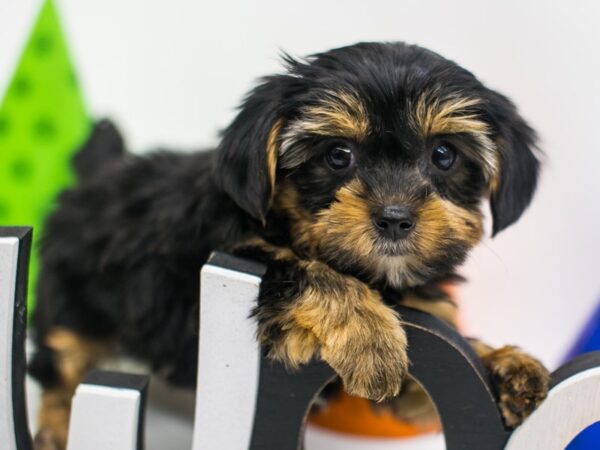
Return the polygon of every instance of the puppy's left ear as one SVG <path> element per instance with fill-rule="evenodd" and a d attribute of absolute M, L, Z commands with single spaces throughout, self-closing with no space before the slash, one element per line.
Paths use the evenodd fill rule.
<path fill-rule="evenodd" d="M 496 134 L 495 139 L 499 154 L 499 173 L 491 184 L 491 195 L 490 199 L 493 222 L 492 237 L 518 220 L 531 201 L 537 185 L 540 163 L 538 156 L 539 150 L 536 145 L 537 137 L 535 132 L 518 113 L 516 107 L 508 98 L 494 91 L 488 91 L 488 113 L 495 129 Z"/>
<path fill-rule="evenodd" d="M 240 112 L 231 124 L 225 129 L 218 151 L 217 175 L 222 189 L 244 210 L 253 217 L 264 222 L 274 193 L 278 151 L 278 137 L 283 122 L 281 118 L 283 104 L 285 76 L 281 76 L 265 77 L 261 84 L 251 91 L 241 106 Z"/>

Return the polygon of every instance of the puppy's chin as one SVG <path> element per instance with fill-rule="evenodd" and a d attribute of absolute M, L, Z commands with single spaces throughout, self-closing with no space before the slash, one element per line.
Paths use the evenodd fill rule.
<path fill-rule="evenodd" d="M 433 275 L 430 270 L 421 260 L 418 256 L 410 253 L 405 249 L 388 249 L 388 251 L 370 259 L 367 270 L 372 280 L 378 282 L 382 282 L 394 288 L 405 288 L 417 286 L 423 284 Z"/>
<path fill-rule="evenodd" d="M 416 250 L 415 245 L 409 240 L 403 240 L 398 242 L 386 241 L 377 241 L 373 246 L 375 253 L 383 257 L 407 257 L 415 254 Z"/>
<path fill-rule="evenodd" d="M 430 273 L 426 268 L 418 254 L 419 253 L 410 239 L 398 241 L 379 240 L 373 245 L 374 253 L 363 265 L 370 274 L 372 281 L 382 282 L 394 288 L 404 288 L 422 284 Z"/>
<path fill-rule="evenodd" d="M 458 239 L 453 244 L 433 252 L 424 253 L 412 240 L 407 239 L 399 242 L 377 242 L 373 247 L 373 252 L 361 258 L 357 258 L 358 266 L 362 267 L 362 272 L 371 282 L 380 283 L 396 289 L 409 288 L 425 284 L 435 279 L 446 276 L 455 270 L 464 260 L 470 248 L 469 244 Z"/>

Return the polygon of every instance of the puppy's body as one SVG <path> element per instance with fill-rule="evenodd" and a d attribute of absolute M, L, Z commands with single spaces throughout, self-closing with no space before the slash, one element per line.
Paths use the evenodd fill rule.
<path fill-rule="evenodd" d="M 58 212 L 49 218 L 41 252 L 42 265 L 38 290 L 39 303 L 33 318 L 36 335 L 43 339 L 55 328 L 65 328 L 92 338 L 119 344 L 126 352 L 151 362 L 155 368 L 167 370 L 173 381 L 189 385 L 194 383 L 194 356 L 197 338 L 198 314 L 198 271 L 212 250 L 223 248 L 225 243 L 239 241 L 244 232 L 244 220 L 232 201 L 217 188 L 214 178 L 214 152 L 190 154 L 159 153 L 146 157 L 123 155 L 109 161 L 94 174 L 80 179 L 77 188 L 65 192 L 60 196 Z M 103 133 L 114 133 L 109 124 L 104 123 L 97 128 L 94 138 L 104 142 Z M 40 349 L 45 349 L 43 341 L 38 343 Z"/>
<path fill-rule="evenodd" d="M 216 151 L 190 155 L 165 153 L 148 156 L 125 155 L 119 136 L 108 124 L 101 124 L 74 163 L 79 175 L 78 185 L 61 196 L 56 212 L 49 219 L 44 239 L 35 326 L 39 349 L 30 367 L 46 387 L 41 416 L 40 447 L 53 440 L 64 446 L 66 423 L 63 419 L 75 386 L 108 348 L 115 345 L 153 364 L 173 382 L 190 385 L 195 381 L 198 271 L 212 250 L 225 250 L 267 263 L 255 314 L 259 327 L 258 338 L 272 357 L 294 367 L 318 356 L 329 363 L 339 374 L 347 391 L 379 401 L 396 396 L 407 368 L 406 336 L 388 302 L 403 302 L 452 321 L 448 300 L 436 286 L 456 269 L 483 234 L 481 200 L 491 195 L 495 234 L 517 220 L 533 196 L 538 166 L 533 149 L 535 136 L 508 99 L 487 88 L 455 64 L 419 47 L 400 44 L 359 44 L 318 55 L 303 62 L 289 60 L 287 73 L 266 78 L 247 98 Z M 505 374 L 494 379 L 509 424 L 517 425 L 545 395 L 548 374 L 536 361 L 513 348 L 497 357 L 488 347 L 481 351 L 492 374 Z M 506 370 L 507 354 L 522 362 Z"/>

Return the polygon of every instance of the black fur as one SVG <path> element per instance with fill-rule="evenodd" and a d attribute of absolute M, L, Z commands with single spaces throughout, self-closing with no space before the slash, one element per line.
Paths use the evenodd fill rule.
<path fill-rule="evenodd" d="M 283 87 L 285 78 L 281 76 L 267 77 L 262 83 L 249 94 L 241 107 L 241 111 L 224 133 L 218 149 L 219 185 L 240 207 L 256 219 L 265 220 L 272 193 L 268 182 L 266 147 L 269 133 L 276 120 L 281 116 L 285 98 Z"/>
<path fill-rule="evenodd" d="M 501 144 L 501 176 L 498 190 L 492 193 L 490 204 L 493 218 L 493 235 L 495 235 L 518 220 L 523 212 L 528 206 L 536 189 L 539 173 L 540 163 L 534 152 L 537 137 L 534 131 L 517 113 L 516 108 L 510 100 L 501 94 L 487 90 L 487 97 L 493 106 L 490 110 L 490 116 L 495 125 Z"/>
<path fill-rule="evenodd" d="M 268 177 L 266 148 L 268 136 L 277 120 L 286 125 L 301 115 L 302 107 L 316 104 L 329 90 L 346 89 L 356 93 L 366 107 L 373 132 L 356 150 L 359 164 L 355 174 L 365 183 L 369 194 L 379 202 L 396 192 L 410 192 L 417 201 L 433 190 L 457 204 L 475 211 L 488 189 L 480 165 L 465 157 L 460 168 L 447 177 L 429 171 L 428 143 L 409 127 L 405 105 L 427 89 L 437 89 L 441 95 L 460 92 L 483 99 L 476 112 L 488 121 L 494 138 L 501 142 L 501 177 L 498 190 L 491 195 L 495 234 L 517 220 L 530 202 L 536 183 L 539 162 L 533 151 L 535 135 L 506 98 L 485 88 L 472 74 L 440 56 L 419 47 L 396 43 L 364 43 L 320 54 L 301 62 L 287 58 L 287 73 L 263 79 L 260 85 L 249 94 L 235 120 L 225 131 L 217 150 L 192 154 L 159 152 L 142 157 L 124 153 L 121 139 L 111 125 L 102 121 L 73 163 L 78 173 L 78 184 L 60 195 L 56 209 L 47 222 L 42 245 L 37 307 L 33 321 L 38 347 L 30 372 L 48 385 L 57 380 L 44 338 L 53 327 L 67 327 L 92 338 L 116 340 L 126 352 L 151 362 L 156 369 L 169 368 L 171 381 L 191 386 L 195 381 L 199 269 L 213 249 L 229 251 L 250 236 L 258 236 L 275 245 L 293 246 L 288 215 L 270 209 L 273 196 Z M 331 141 L 307 134 L 283 157 L 277 170 L 277 185 L 290 181 L 300 193 L 300 205 L 314 214 L 331 206 L 337 189 L 349 180 L 345 175 L 333 174 L 324 167 L 322 155 Z M 268 255 L 248 255 L 267 260 L 269 267 L 261 292 L 260 307 L 275 313 L 304 288 L 302 271 L 288 264 L 271 262 Z M 456 244 L 433 263 L 428 283 L 449 275 L 464 259 L 469 249 Z M 426 174 L 427 185 L 410 178 L 417 172 Z M 464 145 L 473 145 L 467 136 L 453 136 Z M 350 264 L 337 268 L 353 274 Z M 389 289 L 383 279 L 381 290 Z M 299 255 L 305 250 L 293 248 Z"/>

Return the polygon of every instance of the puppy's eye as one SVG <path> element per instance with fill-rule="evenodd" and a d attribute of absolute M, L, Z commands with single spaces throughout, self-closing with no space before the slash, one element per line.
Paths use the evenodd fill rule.
<path fill-rule="evenodd" d="M 339 170 L 346 169 L 354 165 L 354 156 L 351 149 L 346 146 L 342 145 L 338 145 L 331 148 L 326 152 L 325 156 L 325 160 L 329 167 L 335 170 Z"/>
<path fill-rule="evenodd" d="M 449 170 L 453 165 L 455 163 L 457 154 L 455 149 L 451 145 L 447 144 L 443 144 L 435 147 L 432 153 L 431 159 L 434 165 L 439 169 L 445 171 Z"/>

